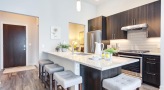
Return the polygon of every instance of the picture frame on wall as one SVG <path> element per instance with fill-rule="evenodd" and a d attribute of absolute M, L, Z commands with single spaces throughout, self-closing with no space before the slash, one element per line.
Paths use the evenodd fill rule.
<path fill-rule="evenodd" d="M 51 26 L 51 39 L 61 39 L 61 28 L 59 27 Z"/>

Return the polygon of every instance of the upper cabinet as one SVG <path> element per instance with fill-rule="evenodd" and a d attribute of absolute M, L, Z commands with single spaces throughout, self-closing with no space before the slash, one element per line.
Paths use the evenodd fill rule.
<path fill-rule="evenodd" d="M 121 14 L 118 14 L 114 15 L 107 17 L 107 38 L 108 40 L 121 39 L 126 39 L 127 37 L 127 32 L 123 31 L 121 31 L 121 28 L 123 24 L 124 26 L 124 22 L 121 18 L 122 15 Z"/>
<path fill-rule="evenodd" d="M 147 18 L 148 30 L 148 37 L 160 37 L 161 25 L 161 1 L 156 1 L 158 2 L 151 3 L 147 5 L 148 9 L 147 14 L 148 12 L 147 16 L 148 20 Z"/>
<path fill-rule="evenodd" d="M 161 15 L 160 17 L 161 13 L 161 1 L 158 1 L 145 5 L 132 9 L 126 11 L 113 15 L 107 17 L 107 38 L 108 40 L 119 39 L 127 39 L 127 32 L 125 31 L 121 31 L 121 28 L 125 26 L 140 24 L 147 23 L 148 25 L 147 32 L 148 30 L 148 37 L 160 37 L 160 23 Z"/>
<path fill-rule="evenodd" d="M 88 20 L 88 31 L 101 30 L 102 30 L 102 40 L 106 40 L 106 17 L 102 16 L 98 17 Z"/>

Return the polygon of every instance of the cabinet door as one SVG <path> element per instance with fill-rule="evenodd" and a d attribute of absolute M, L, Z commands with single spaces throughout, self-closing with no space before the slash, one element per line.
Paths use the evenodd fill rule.
<path fill-rule="evenodd" d="M 96 20 L 96 24 L 97 28 L 95 29 L 100 30 L 102 30 L 102 16 L 100 17 L 98 17 L 94 20 Z"/>
<path fill-rule="evenodd" d="M 148 84 L 151 84 L 157 87 L 160 85 L 160 57 L 158 56 L 145 55 L 143 59 L 143 81 Z"/>
<path fill-rule="evenodd" d="M 89 29 L 88 27 L 89 31 L 100 30 L 101 30 L 102 25 L 101 24 L 102 20 L 101 22 L 101 18 L 93 18 L 95 19 L 88 20 L 88 25 Z"/>
<path fill-rule="evenodd" d="M 132 18 L 131 16 L 132 20 L 132 25 L 140 24 L 139 21 L 139 9 L 137 8 L 135 8 L 131 10 Z"/>
<path fill-rule="evenodd" d="M 134 13 L 133 9 L 131 9 L 127 11 L 127 26 L 132 25 L 134 25 Z"/>
<path fill-rule="evenodd" d="M 148 9 L 147 5 L 143 5 L 145 6 L 138 7 L 138 24 L 148 23 L 147 22 L 147 7 Z"/>
<path fill-rule="evenodd" d="M 96 30 L 95 20 L 93 19 L 89 20 L 88 21 L 88 31 L 92 31 Z"/>
<path fill-rule="evenodd" d="M 112 23 L 113 19 L 112 16 L 108 16 L 110 17 L 107 17 L 107 40 L 109 40 L 113 39 L 113 30 L 112 32 L 113 25 L 113 21 Z"/>
<path fill-rule="evenodd" d="M 111 27 L 113 27 L 112 30 L 113 35 L 113 39 L 119 39 L 119 31 L 121 31 L 120 24 L 121 19 L 120 21 L 120 15 L 118 14 L 116 14 L 112 16 L 113 21 L 112 19 L 113 26 Z"/>
<path fill-rule="evenodd" d="M 148 12 L 147 10 L 148 14 L 147 12 L 148 18 L 147 16 L 148 20 L 147 18 L 148 30 L 148 37 L 160 37 L 160 29 L 161 31 L 160 27 L 161 23 L 160 24 L 161 14 L 161 1 L 159 1 L 152 3 L 148 4 Z"/>
<path fill-rule="evenodd" d="M 143 82 L 149 84 L 153 85 L 154 86 L 159 87 L 160 83 L 160 74 L 153 74 L 148 72 L 144 72 L 143 75 Z"/>
<path fill-rule="evenodd" d="M 120 25 L 120 31 L 118 32 L 120 40 L 121 39 L 127 39 L 127 31 L 122 31 L 121 28 L 125 26 L 128 26 L 128 19 L 127 14 L 128 16 L 128 11 L 126 11 L 121 13 L 120 14 L 120 20 L 121 18 Z"/>

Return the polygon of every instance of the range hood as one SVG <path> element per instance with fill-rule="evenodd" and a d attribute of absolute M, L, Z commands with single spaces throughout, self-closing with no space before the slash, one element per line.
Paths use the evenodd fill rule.
<path fill-rule="evenodd" d="M 124 31 L 135 30 L 145 30 L 148 26 L 145 22 L 144 24 L 140 24 L 128 26 L 123 27 L 120 29 Z"/>

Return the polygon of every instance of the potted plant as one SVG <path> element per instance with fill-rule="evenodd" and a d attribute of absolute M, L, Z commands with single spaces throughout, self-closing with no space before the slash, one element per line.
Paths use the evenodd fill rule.
<path fill-rule="evenodd" d="M 61 46 L 59 45 L 54 49 L 58 52 L 61 52 Z"/>
<path fill-rule="evenodd" d="M 69 44 L 60 44 L 61 48 L 62 48 L 62 52 L 66 52 L 70 46 Z"/>
<path fill-rule="evenodd" d="M 113 48 L 109 48 L 109 49 L 104 50 L 105 54 L 105 59 L 110 60 L 112 59 L 113 54 L 117 52 L 117 50 Z"/>

